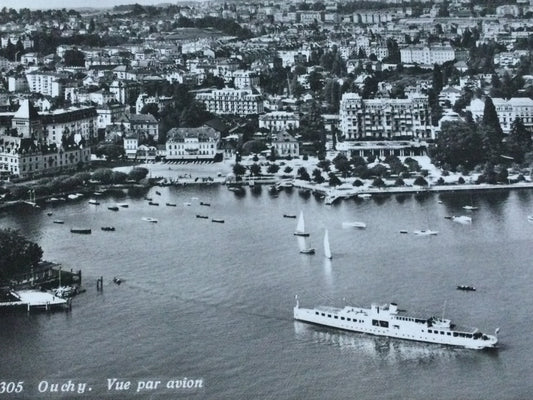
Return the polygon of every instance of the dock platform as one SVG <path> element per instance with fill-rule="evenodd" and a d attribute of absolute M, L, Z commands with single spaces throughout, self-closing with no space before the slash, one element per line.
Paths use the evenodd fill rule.
<path fill-rule="evenodd" d="M 15 307 L 24 308 L 29 311 L 34 308 L 49 310 L 57 308 L 70 308 L 70 300 L 58 297 L 53 294 L 36 290 L 25 290 L 15 291 L 11 290 L 10 295 L 16 300 L 0 302 L 0 309 L 12 308 Z"/>

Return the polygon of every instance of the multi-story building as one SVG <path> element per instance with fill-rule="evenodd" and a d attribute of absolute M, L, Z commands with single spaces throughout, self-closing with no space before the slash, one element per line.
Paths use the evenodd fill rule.
<path fill-rule="evenodd" d="M 46 129 L 43 125 L 43 118 L 28 100 L 24 100 L 17 111 L 13 115 L 11 121 L 11 131 L 0 136 L 0 175 L 13 175 L 25 178 L 29 178 L 64 170 L 71 170 L 90 162 L 90 147 L 74 143 L 66 144 L 46 141 Z"/>
<path fill-rule="evenodd" d="M 58 96 L 63 97 L 64 93 L 64 84 L 63 80 L 64 76 L 60 74 L 53 72 L 35 71 L 26 73 L 26 78 L 28 82 L 29 90 L 35 93 L 39 93 L 43 95 L 54 97 Z"/>
<path fill-rule="evenodd" d="M 210 160 L 214 159 L 217 152 L 218 144 L 220 137 L 219 133 L 213 128 L 207 126 L 203 126 L 198 128 L 173 128 L 167 132 L 166 153 L 166 160 Z"/>
<path fill-rule="evenodd" d="M 263 128 L 268 129 L 271 131 L 276 131 L 289 130 L 299 128 L 300 124 L 300 120 L 298 114 L 292 112 L 280 111 L 275 111 L 273 112 L 267 113 L 259 116 L 259 128 Z"/>
<path fill-rule="evenodd" d="M 97 124 L 97 113 L 95 107 L 71 107 L 67 109 L 58 109 L 41 113 L 40 115 L 43 128 L 44 136 L 48 144 L 54 143 L 59 146 L 62 144 L 63 134 L 67 137 L 72 137 L 74 143 L 79 144 L 82 140 L 89 145 L 96 138 Z"/>
<path fill-rule="evenodd" d="M 342 97 L 340 107 L 340 129 L 344 137 L 348 140 L 352 140 L 369 138 L 382 139 L 417 138 L 429 138 L 433 136 L 433 131 L 430 121 L 430 111 L 427 96 L 422 94 L 414 95 L 407 99 L 362 99 L 357 93 L 345 93 Z"/>
<path fill-rule="evenodd" d="M 25 76 L 15 75 L 16 76 L 12 76 L 8 77 L 8 91 L 11 92 L 25 92 L 29 90 L 28 81 Z"/>
<path fill-rule="evenodd" d="M 521 118 L 522 122 L 527 129 L 532 130 L 533 128 L 533 100 L 529 98 L 511 98 L 507 100 L 502 98 L 492 98 L 492 101 L 495 107 L 501 127 L 504 133 L 509 133 L 511 129 L 513 121 L 517 118 Z M 473 99 L 468 108 L 475 120 L 483 118 L 485 101 L 480 99 Z"/>
<path fill-rule="evenodd" d="M 129 112 L 129 106 L 124 104 L 113 103 L 115 104 L 105 104 L 97 108 L 97 129 L 105 129 L 108 125 L 112 125 L 120 119 L 126 116 Z"/>
<path fill-rule="evenodd" d="M 146 139 L 149 137 L 154 140 L 158 140 L 159 128 L 159 124 L 157 120 L 153 115 L 149 114 L 127 114 L 115 120 L 114 124 L 123 126 L 125 130 L 138 135 L 141 140 L 143 138 Z"/>
<path fill-rule="evenodd" d="M 438 64 L 440 65 L 444 63 L 455 59 L 455 50 L 450 46 L 410 46 L 400 49 L 401 62 L 407 64 L 416 64 L 429 65 Z"/>
<path fill-rule="evenodd" d="M 291 135 L 285 131 L 271 133 L 270 137 L 271 151 L 273 147 L 276 157 L 294 157 L 299 155 L 299 142 Z"/>
<path fill-rule="evenodd" d="M 259 86 L 259 75 L 255 72 L 243 70 L 238 70 L 233 73 L 234 79 L 234 84 L 235 88 L 240 89 L 250 89 Z"/>
<path fill-rule="evenodd" d="M 128 159 L 135 159 L 137 156 L 137 152 L 139 145 L 139 138 L 137 134 L 133 133 L 125 136 L 124 139 L 123 143 L 124 143 L 125 154 Z"/>
<path fill-rule="evenodd" d="M 137 98 L 136 103 L 136 114 L 140 114 L 143 108 L 147 104 L 157 104 L 159 112 L 164 108 L 164 107 L 172 102 L 172 97 L 158 96 L 159 95 L 153 96 L 149 96 L 145 93 L 141 93 Z"/>
<path fill-rule="evenodd" d="M 243 116 L 255 114 L 260 114 L 264 112 L 264 102 L 263 97 L 259 94 L 254 94 L 253 90 L 224 88 L 226 89 L 215 90 L 207 92 L 198 92 L 196 95 L 196 99 L 204 104 L 207 111 L 216 114 L 231 114 Z"/>

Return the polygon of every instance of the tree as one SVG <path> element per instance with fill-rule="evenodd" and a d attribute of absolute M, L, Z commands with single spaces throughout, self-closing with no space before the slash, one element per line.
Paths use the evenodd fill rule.
<path fill-rule="evenodd" d="M 129 171 L 128 175 L 128 179 L 134 180 L 134 181 L 138 182 L 143 179 L 147 176 L 149 172 L 147 168 L 141 167 L 134 167 Z"/>
<path fill-rule="evenodd" d="M 339 153 L 332 161 L 333 164 L 337 170 L 341 173 L 343 178 L 347 177 L 351 171 L 351 165 L 346 156 L 341 153 Z"/>
<path fill-rule="evenodd" d="M 210 112 L 206 111 L 204 104 L 197 101 L 192 101 L 191 104 L 182 111 L 179 118 L 182 126 L 189 127 L 198 127 L 214 117 Z"/>
<path fill-rule="evenodd" d="M 322 170 L 316 168 L 312 171 L 313 181 L 319 184 L 324 182 L 325 180 L 323 176 L 322 175 Z"/>
<path fill-rule="evenodd" d="M 29 272 L 32 266 L 34 266 L 41 260 L 43 253 L 42 248 L 37 244 L 28 240 L 16 230 L 8 229 L 0 229 L 0 280 L 8 280 L 18 273 Z"/>
<path fill-rule="evenodd" d="M 332 186 L 337 186 L 341 184 L 342 183 L 339 178 L 334 174 L 336 173 L 330 172 L 329 175 L 329 185 Z"/>
<path fill-rule="evenodd" d="M 381 177 L 377 177 L 373 179 L 372 186 L 380 188 L 381 187 L 385 187 L 386 185 L 382 178 Z"/>
<path fill-rule="evenodd" d="M 446 122 L 442 124 L 441 131 L 431 152 L 431 157 L 437 165 L 441 165 L 448 164 L 453 171 L 461 164 L 468 170 L 470 170 L 486 159 L 486 154 L 484 154 L 482 146 L 482 137 L 478 132 L 475 125 L 462 122 Z M 410 164 L 406 158 L 405 162 L 410 168 Z"/>
<path fill-rule="evenodd" d="M 81 66 L 81 67 L 85 66 L 85 57 L 84 53 L 76 49 L 66 50 L 63 57 L 64 61 L 67 66 Z"/>
<path fill-rule="evenodd" d="M 322 89 L 323 85 L 323 81 L 322 76 L 318 71 L 314 70 L 308 75 L 307 80 L 310 86 L 310 89 L 314 92 L 318 92 Z"/>
<path fill-rule="evenodd" d="M 94 18 L 91 18 L 90 21 L 89 25 L 88 30 L 89 33 L 93 33 L 95 30 L 95 23 Z"/>
<path fill-rule="evenodd" d="M 150 114 L 154 116 L 158 121 L 159 119 L 159 108 L 158 104 L 154 103 L 149 103 L 144 105 L 140 112 L 142 114 Z"/>
<path fill-rule="evenodd" d="M 112 183 L 113 176 L 113 172 L 111 169 L 105 168 L 100 168 L 95 171 L 92 175 L 92 179 L 93 179 L 100 182 L 104 184 L 108 184 Z"/>
<path fill-rule="evenodd" d="M 297 179 L 308 181 L 310 181 L 310 177 L 305 167 L 300 167 L 297 171 Z"/>
<path fill-rule="evenodd" d="M 125 154 L 125 150 L 122 145 L 110 144 L 103 145 L 99 145 L 95 151 L 95 154 L 106 156 L 107 160 L 115 160 L 122 159 Z"/>
<path fill-rule="evenodd" d="M 280 167 L 279 166 L 278 164 L 272 163 L 274 164 L 270 164 L 267 169 L 267 172 L 271 174 L 274 174 L 278 172 Z"/>
<path fill-rule="evenodd" d="M 433 71 L 433 75 L 432 86 L 435 93 L 438 94 L 440 93 L 443 87 L 443 77 L 441 69 L 439 65 L 435 63 Z"/>
<path fill-rule="evenodd" d="M 258 164 L 255 163 L 250 166 L 250 171 L 251 175 L 256 176 L 262 175 L 261 174 L 261 166 Z"/>
<path fill-rule="evenodd" d="M 517 117 L 513 122 L 511 126 L 511 131 L 507 138 L 505 145 L 507 155 L 513 157 L 516 162 L 520 163 L 524 161 L 524 157 L 527 152 L 531 151 L 532 147 L 532 143 L 531 134 L 527 130 L 524 125 L 521 118 Z"/>
<path fill-rule="evenodd" d="M 425 177 L 419 176 L 414 180 L 413 184 L 419 186 L 428 186 L 428 182 L 423 178 Z"/>
<path fill-rule="evenodd" d="M 238 163 L 236 163 L 233 167 L 233 173 L 238 177 L 243 175 L 246 173 L 246 169 L 242 164 Z"/>

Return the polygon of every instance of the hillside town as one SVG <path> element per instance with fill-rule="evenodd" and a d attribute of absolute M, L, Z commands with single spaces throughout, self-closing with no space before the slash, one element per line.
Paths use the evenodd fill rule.
<path fill-rule="evenodd" d="M 422 1 L 386 0 L 338 2 L 328 1 L 210 2 L 120 6 L 108 9 L 58 10 L 0 9 L 0 180 L 30 179 L 73 171 L 88 170 L 94 157 L 145 163 L 156 162 L 240 161 L 243 156 L 278 158 L 316 158 L 323 161 L 331 153 L 337 170 L 355 176 L 359 160 L 402 158 L 427 155 L 444 171 L 467 171 L 484 166 L 495 176 L 499 164 L 515 168 L 533 163 L 531 140 L 533 125 L 533 0 L 474 0 Z"/>

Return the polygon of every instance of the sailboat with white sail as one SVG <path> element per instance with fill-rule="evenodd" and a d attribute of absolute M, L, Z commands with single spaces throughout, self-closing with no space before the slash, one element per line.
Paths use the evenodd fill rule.
<path fill-rule="evenodd" d="M 296 229 L 294 233 L 295 236 L 308 237 L 309 235 L 309 233 L 305 232 L 305 223 L 303 213 L 301 210 L 297 224 Z"/>
<path fill-rule="evenodd" d="M 324 254 L 326 258 L 331 259 L 332 259 L 332 256 L 330 247 L 328 230 L 326 228 L 324 236 L 324 243 L 323 241 L 324 249 Z"/>

